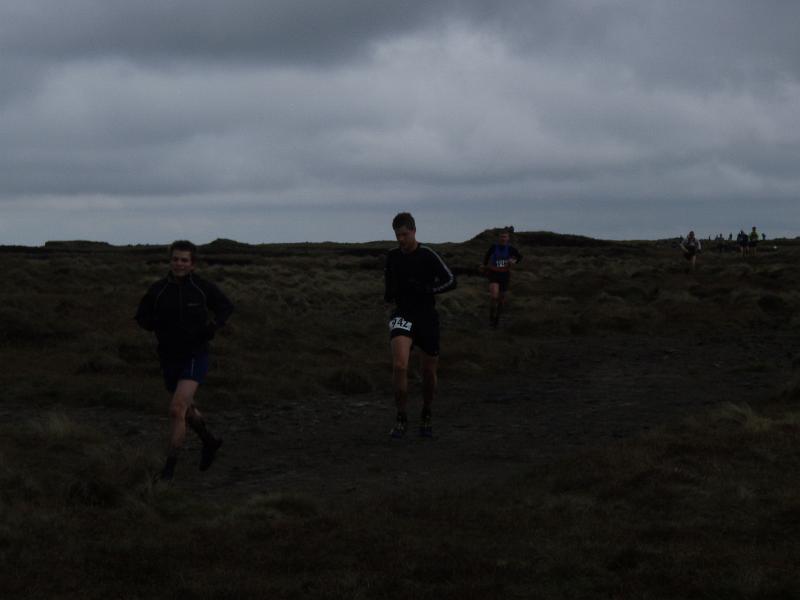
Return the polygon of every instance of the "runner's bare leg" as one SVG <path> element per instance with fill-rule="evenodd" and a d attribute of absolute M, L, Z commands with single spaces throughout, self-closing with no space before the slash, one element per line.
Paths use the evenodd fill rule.
<path fill-rule="evenodd" d="M 391 339 L 392 360 L 393 368 L 393 382 L 395 401 L 398 412 L 406 413 L 408 398 L 408 364 L 413 340 L 409 337 L 403 335 L 399 335 Z"/>

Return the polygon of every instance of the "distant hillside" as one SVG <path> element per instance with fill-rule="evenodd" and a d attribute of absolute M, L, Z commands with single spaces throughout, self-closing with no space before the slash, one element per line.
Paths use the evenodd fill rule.
<path fill-rule="evenodd" d="M 54 250 L 88 250 L 109 249 L 113 247 L 112 245 L 107 242 L 101 241 L 79 240 L 66 240 L 62 241 L 46 241 L 43 248 Z"/>
<path fill-rule="evenodd" d="M 248 251 L 252 251 L 253 247 L 252 245 L 230 239 L 222 238 L 218 238 L 208 244 L 200 245 L 199 248 L 202 252 L 234 252 L 246 250 Z"/>
<path fill-rule="evenodd" d="M 593 247 L 610 246 L 615 242 L 606 240 L 602 240 L 579 235 L 565 234 L 561 234 L 544 231 L 538 231 L 534 232 L 514 232 L 511 238 L 519 244 L 543 247 Z M 470 240 L 471 242 L 493 243 L 502 229 L 498 228 L 485 230 Z"/>

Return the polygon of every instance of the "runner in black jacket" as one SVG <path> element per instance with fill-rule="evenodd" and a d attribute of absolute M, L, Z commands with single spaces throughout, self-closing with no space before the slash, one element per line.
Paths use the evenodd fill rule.
<path fill-rule="evenodd" d="M 404 435 L 407 427 L 407 396 L 408 389 L 407 372 L 410 353 L 414 345 L 422 349 L 423 403 L 420 430 L 421 436 L 432 437 L 432 425 L 431 406 L 436 392 L 439 348 L 439 324 L 434 295 L 454 289 L 456 285 L 456 278 L 445 263 L 432 249 L 417 242 L 414 218 L 408 213 L 400 213 L 394 219 L 392 224 L 399 247 L 390 251 L 386 259 L 384 300 L 388 303 L 395 303 L 395 309 L 391 315 L 389 324 L 393 364 L 393 379 L 397 412 L 396 424 L 391 433 L 392 437 L 399 438 Z"/>
<path fill-rule="evenodd" d="M 165 480 L 172 480 L 179 450 L 184 443 L 187 424 L 197 433 L 203 443 L 200 465 L 201 471 L 209 468 L 222 441 L 211 434 L 206 427 L 204 419 L 194 404 L 194 396 L 199 385 L 203 382 L 208 369 L 208 356 L 209 342 L 214 336 L 216 330 L 224 324 L 233 311 L 233 305 L 216 285 L 195 275 L 196 247 L 190 242 L 181 239 L 170 246 L 170 271 L 167 276 L 153 284 L 140 302 L 135 318 L 139 325 L 146 330 L 155 332 L 158 343 L 158 353 L 166 389 L 171 394 L 170 411 L 170 445 L 166 462 L 161 477 Z"/>

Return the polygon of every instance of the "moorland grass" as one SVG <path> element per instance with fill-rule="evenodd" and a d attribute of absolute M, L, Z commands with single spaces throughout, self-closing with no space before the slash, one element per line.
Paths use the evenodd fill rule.
<path fill-rule="evenodd" d="M 223 503 L 151 483 L 160 456 L 76 423 L 54 408 L 97 406 L 163 413 L 163 397 L 151 336 L 137 329 L 131 317 L 146 286 L 166 271 L 164 249 L 67 248 L 0 253 L 0 375 L 5 405 L 32 404 L 46 413 L 39 421 L 0 425 L 0 590 L 9 598 L 514 598 L 800 598 L 797 570 L 800 526 L 798 378 L 797 371 L 780 396 L 762 405 L 729 404 L 643 436 L 533 469 L 513 481 L 486 488 L 364 499 L 334 506 L 319 499 L 290 494 L 260 494 Z M 497 371 L 524 374 L 537 362 L 540 342 L 549 335 L 655 335 L 700 338 L 723 330 L 730 336 L 799 327 L 800 297 L 792 287 L 800 275 L 797 245 L 747 261 L 733 255 L 702 255 L 697 273 L 689 273 L 672 247 L 660 245 L 536 246 L 534 236 L 519 243 L 526 257 L 514 277 L 512 298 L 502 330 L 487 334 L 485 282 L 475 270 L 488 242 L 482 238 L 441 248 L 460 276 L 459 289 L 441 299 L 444 352 L 440 374 L 469 382 Z M 389 369 L 380 255 L 389 244 L 246 246 L 222 243 L 208 249 L 201 273 L 223 286 L 238 310 L 214 342 L 213 365 L 202 401 L 214 407 L 263 404 L 331 393 L 358 394 L 370 389 L 389 393 Z M 771 368 L 762 358 L 743 356 L 742 368 Z"/>
<path fill-rule="evenodd" d="M 646 335 L 711 334 L 723 327 L 727 332 L 798 327 L 800 296 L 790 283 L 800 278 L 800 265 L 789 256 L 800 251 L 789 243 L 778 252 L 745 260 L 735 255 L 704 253 L 697 273 L 688 273 L 675 249 L 657 244 L 636 243 L 589 246 L 527 246 L 528 241 L 553 244 L 553 234 L 525 234 L 517 241 L 525 257 L 515 273 L 503 330 L 487 336 L 487 286 L 476 270 L 492 232 L 462 244 L 442 244 L 438 249 L 460 276 L 459 288 L 438 300 L 443 326 L 443 367 L 463 377 L 477 376 L 503 356 L 536 352 L 538 340 L 549 335 L 617 334 Z M 211 379 L 246 403 L 290 392 L 299 385 L 301 395 L 322 394 L 333 388 L 347 394 L 388 387 L 389 363 L 386 332 L 387 307 L 382 304 L 382 256 L 391 243 L 353 245 L 313 244 L 249 246 L 223 240 L 208 246 L 199 267 L 204 276 L 218 283 L 236 303 L 236 314 L 215 341 Z M 151 335 L 138 329 L 131 316 L 147 285 L 165 273 L 167 265 L 163 248 L 72 247 L 63 243 L 42 253 L 0 252 L 0 354 L 6 363 L 20 366 L 0 374 L 8 399 L 31 402 L 31 387 L 41 386 L 36 403 L 83 404 L 95 383 L 120 391 L 135 381 L 148 393 L 156 362 Z M 448 353 L 461 357 L 446 366 Z M 507 368 L 526 369 L 522 363 Z"/>
<path fill-rule="evenodd" d="M 226 503 L 209 501 L 185 491 L 151 484 L 155 457 L 118 444 L 59 415 L 0 431 L 0 584 L 6 597 L 21 598 L 221 598 L 601 598 L 791 598 L 800 593 L 796 564 L 800 556 L 800 482 L 791 475 L 800 469 L 800 414 L 796 406 L 777 399 L 760 407 L 731 403 L 644 436 L 533 469 L 506 484 L 451 493 L 405 493 L 342 505 L 291 493 L 258 494 Z"/>

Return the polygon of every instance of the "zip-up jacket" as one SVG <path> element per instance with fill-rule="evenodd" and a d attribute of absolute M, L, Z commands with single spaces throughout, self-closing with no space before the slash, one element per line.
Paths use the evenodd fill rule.
<path fill-rule="evenodd" d="M 395 302 L 399 311 L 406 311 L 412 314 L 435 309 L 434 295 L 452 290 L 457 284 L 455 276 L 437 253 L 427 246 L 419 244 L 413 252 L 405 254 L 398 248 L 391 249 L 387 256 L 385 267 L 385 291 L 384 298 L 386 302 Z"/>
<path fill-rule="evenodd" d="M 188 358 L 208 350 L 208 342 L 214 335 L 215 331 L 225 323 L 233 311 L 233 305 L 215 284 L 192 273 L 181 279 L 176 278 L 171 274 L 153 284 L 141 300 L 135 318 L 138 323 L 143 329 L 155 332 L 158 342 L 158 353 L 163 358 Z M 209 310 L 213 315 L 213 320 L 209 314 Z"/>

